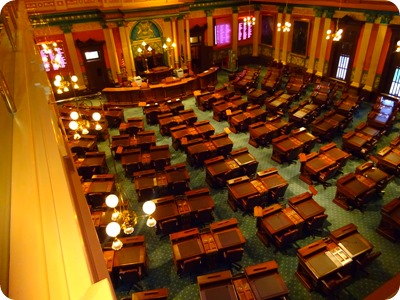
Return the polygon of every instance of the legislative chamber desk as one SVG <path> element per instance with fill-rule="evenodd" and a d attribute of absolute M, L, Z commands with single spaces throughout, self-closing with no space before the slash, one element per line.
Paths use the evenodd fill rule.
<path fill-rule="evenodd" d="M 390 174 L 396 175 L 396 176 L 400 175 L 400 149 L 392 148 L 388 146 L 382 149 L 377 153 L 376 157 L 378 160 L 377 166 L 381 169 Z"/>
<path fill-rule="evenodd" d="M 291 163 L 292 161 L 297 159 L 298 155 L 302 152 L 303 146 L 303 142 L 292 136 L 282 135 L 272 140 L 273 148 L 271 159 L 281 164 L 285 162 Z"/>
<path fill-rule="evenodd" d="M 274 125 L 270 124 L 267 122 L 259 122 L 249 125 L 249 133 L 250 135 L 249 144 L 257 148 L 260 146 L 266 147 L 267 146 L 271 143 L 272 139 L 278 136 L 279 134 L 279 128 L 275 127 Z"/>
<path fill-rule="evenodd" d="M 316 137 L 310 133 L 309 133 L 305 127 L 301 127 L 301 128 L 294 129 L 291 133 L 291 135 L 302 142 L 303 142 L 303 153 L 308 153 L 312 150 L 315 145 L 317 141 L 317 137 Z"/>
<path fill-rule="evenodd" d="M 259 264 L 246 267 L 244 272 L 249 283 L 251 289 L 256 299 L 282 299 L 287 296 L 289 292 L 287 286 L 278 272 L 278 264 L 273 259 L 272 261 L 264 262 Z"/>
<path fill-rule="evenodd" d="M 327 176 L 325 181 L 324 175 L 330 172 L 335 173 L 339 168 L 339 164 L 334 160 L 324 154 L 318 154 L 317 152 L 313 152 L 307 155 L 303 154 L 304 153 L 299 154 L 299 159 L 301 163 L 300 172 L 300 176 L 299 178 L 308 184 L 313 184 L 314 180 L 316 182 L 324 183 L 326 180 L 331 178 L 333 176 Z"/>
<path fill-rule="evenodd" d="M 381 219 L 378 229 L 377 227 L 377 232 L 383 236 L 387 238 L 393 242 L 396 242 L 400 240 L 400 198 L 395 198 L 381 208 Z"/>
<path fill-rule="evenodd" d="M 232 282 L 232 275 L 231 271 L 220 271 L 222 272 L 213 273 L 196 277 L 199 290 L 200 298 L 202 300 L 238 300 L 235 290 L 234 286 Z"/>
<path fill-rule="evenodd" d="M 198 82 L 199 80 L 199 86 L 201 90 L 207 90 L 208 86 L 215 86 L 217 83 L 218 82 L 217 77 L 217 72 L 219 68 L 220 67 L 212 67 L 207 70 L 206 70 L 201 73 L 197 74 Z"/>
<path fill-rule="evenodd" d="M 321 206 L 312 198 L 313 196 L 310 192 L 306 192 L 299 195 L 289 198 L 289 206 L 295 210 L 304 220 L 306 222 L 310 221 L 313 218 L 320 215 L 324 214 L 325 210 L 325 208 Z"/>
<path fill-rule="evenodd" d="M 275 244 L 278 248 L 285 245 L 279 245 L 278 239 L 286 233 L 297 229 L 296 237 L 292 239 L 294 240 L 301 237 L 302 231 L 304 225 L 304 221 L 293 209 L 289 208 L 283 208 L 283 206 L 279 204 L 273 204 L 266 208 L 262 209 L 261 215 L 258 216 L 257 221 L 257 237 L 268 247 L 271 243 Z"/>
<path fill-rule="evenodd" d="M 362 210 L 366 204 L 376 193 L 376 183 L 368 178 L 358 174 L 350 173 L 336 180 L 336 186 L 337 188 L 335 197 L 333 201 L 335 203 L 341 207 L 347 210 L 351 208 L 357 208 Z"/>
<path fill-rule="evenodd" d="M 248 90 L 246 94 L 247 94 L 247 99 L 249 103 L 257 104 L 261 106 L 264 104 L 265 98 L 266 98 L 268 94 L 266 91 L 259 89 L 252 88 Z"/>
<path fill-rule="evenodd" d="M 375 167 L 374 163 L 370 161 L 369 161 L 362 164 L 356 168 L 355 173 L 361 175 L 370 179 L 376 183 L 376 187 L 377 191 L 382 191 L 387 185 L 391 179 L 393 179 L 394 175 L 390 175 L 377 167 Z"/>
<path fill-rule="evenodd" d="M 241 176 L 241 170 L 238 164 L 234 160 L 230 158 L 226 159 L 222 156 L 218 156 L 204 161 L 205 166 L 206 170 L 206 182 L 212 187 L 224 187 L 227 180 L 235 178 Z"/>
<path fill-rule="evenodd" d="M 252 196 L 262 195 L 266 195 L 267 190 L 262 184 L 259 180 L 252 180 L 247 176 L 244 176 L 236 178 L 227 181 L 228 191 L 228 203 L 232 210 L 236 211 L 238 207 L 242 207 L 242 201 Z"/>
<path fill-rule="evenodd" d="M 168 290 L 167 288 L 161 288 L 157 289 L 149 290 L 137 292 L 132 293 L 132 300 L 167 300 L 169 295 Z"/>
<path fill-rule="evenodd" d="M 274 167 L 261 171 L 257 172 L 256 178 L 262 183 L 267 190 L 267 202 L 274 202 L 279 200 L 279 198 L 283 197 L 286 190 L 289 184 L 278 172 L 278 169 Z"/>
<path fill-rule="evenodd" d="M 229 157 L 233 159 L 241 169 L 242 170 L 244 171 L 244 175 L 251 177 L 255 174 L 258 166 L 258 162 L 254 156 L 250 153 L 249 153 L 248 149 L 244 147 L 230 152 Z"/>

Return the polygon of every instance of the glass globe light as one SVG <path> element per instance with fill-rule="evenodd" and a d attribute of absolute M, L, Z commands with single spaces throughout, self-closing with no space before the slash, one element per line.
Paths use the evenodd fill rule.
<path fill-rule="evenodd" d="M 77 122 L 76 121 L 73 121 L 69 122 L 69 128 L 72 130 L 77 130 L 79 126 Z"/>
<path fill-rule="evenodd" d="M 70 114 L 70 117 L 72 120 L 76 120 L 80 117 L 79 116 L 78 112 L 74 111 L 73 110 Z"/>
<path fill-rule="evenodd" d="M 119 234 L 121 229 L 120 225 L 116 222 L 110 222 L 106 227 L 106 231 L 107 235 L 111 237 L 115 237 Z"/>
<path fill-rule="evenodd" d="M 106 197 L 105 201 L 106 205 L 111 208 L 115 208 L 118 205 L 119 199 L 115 194 L 110 194 Z"/>
<path fill-rule="evenodd" d="M 56 75 L 55 78 L 56 81 L 61 81 L 62 79 L 61 75 Z"/>
<path fill-rule="evenodd" d="M 128 225 L 123 229 L 125 230 L 123 230 L 126 235 L 132 234 L 134 231 L 134 230 L 133 226 L 129 225 Z"/>
<path fill-rule="evenodd" d="M 71 77 L 71 81 L 73 82 L 77 82 L 78 81 L 78 77 L 76 75 L 72 75 Z"/>
<path fill-rule="evenodd" d="M 90 131 L 86 128 L 83 128 L 82 130 L 82 134 L 87 135 L 89 132 Z"/>
<path fill-rule="evenodd" d="M 64 92 L 60 89 L 61 88 L 57 89 L 57 94 L 62 94 Z"/>
<path fill-rule="evenodd" d="M 112 249 L 118 251 L 116 250 L 120 250 L 122 248 L 123 244 L 119 239 L 115 238 L 112 244 Z"/>
<path fill-rule="evenodd" d="M 149 227 L 153 227 L 155 226 L 157 222 L 153 217 L 149 216 L 149 217 L 146 222 L 146 225 Z"/>
<path fill-rule="evenodd" d="M 156 206 L 154 202 L 149 200 L 150 201 L 146 201 L 143 205 L 142 207 L 143 211 L 148 215 L 150 215 L 155 212 Z"/>
<path fill-rule="evenodd" d="M 69 90 L 69 89 L 66 85 L 63 90 L 64 92 L 68 92 Z"/>
<path fill-rule="evenodd" d="M 113 212 L 111 217 L 112 221 L 117 221 L 119 219 L 120 213 L 119 211 L 114 211 L 116 212 Z"/>
<path fill-rule="evenodd" d="M 102 126 L 100 124 L 96 124 L 95 129 L 95 130 L 99 131 L 102 130 Z"/>
<path fill-rule="evenodd" d="M 82 137 L 81 136 L 79 133 L 75 133 L 73 138 L 75 139 L 73 140 L 78 140 Z"/>
<path fill-rule="evenodd" d="M 61 82 L 57 80 L 54 81 L 54 86 L 59 87 L 61 86 Z"/>
<path fill-rule="evenodd" d="M 93 120 L 95 121 L 99 121 L 101 118 L 101 114 L 98 112 L 94 112 L 92 115 Z"/>

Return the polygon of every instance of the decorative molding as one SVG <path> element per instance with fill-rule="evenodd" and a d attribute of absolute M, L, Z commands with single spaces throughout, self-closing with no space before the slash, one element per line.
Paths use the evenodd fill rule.
<path fill-rule="evenodd" d="M 320 8 L 314 8 L 315 17 L 317 17 L 321 18 L 323 13 L 323 10 Z"/>
<path fill-rule="evenodd" d="M 233 8 L 228 7 L 230 8 L 218 8 L 213 11 L 213 16 L 230 15 L 231 15 L 233 11 L 232 12 Z"/>
<path fill-rule="evenodd" d="M 89 23 L 83 23 L 75 24 L 74 23 L 72 32 L 82 32 L 87 31 L 98 30 L 103 29 L 108 27 L 102 27 L 102 24 L 99 22 L 91 22 Z"/>
<path fill-rule="evenodd" d="M 262 4 L 260 8 L 261 12 L 274 13 L 278 13 L 278 8 L 281 6 L 271 5 L 266 5 Z M 283 12 L 283 8 L 282 6 L 282 11 L 280 12 Z"/>
<path fill-rule="evenodd" d="M 384 25 L 385 23 L 386 25 L 389 24 L 393 17 L 392 15 L 381 15 L 379 16 L 380 22 L 380 24 Z"/>
<path fill-rule="evenodd" d="M 332 18 L 334 14 L 334 10 L 326 10 L 324 11 L 325 15 L 325 18 Z"/>
<path fill-rule="evenodd" d="M 365 18 L 367 23 L 374 23 L 377 17 L 377 15 L 373 13 L 365 13 Z"/>
<path fill-rule="evenodd" d="M 293 7 L 292 11 L 292 15 L 312 16 L 315 16 L 315 10 L 313 8 L 301 7 Z"/>

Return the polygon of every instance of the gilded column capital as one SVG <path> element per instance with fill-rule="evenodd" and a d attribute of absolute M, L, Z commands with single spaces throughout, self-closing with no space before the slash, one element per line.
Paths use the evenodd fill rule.
<path fill-rule="evenodd" d="M 287 14 L 291 14 L 293 9 L 293 6 L 286 6 L 286 9 L 285 13 Z"/>
<path fill-rule="evenodd" d="M 212 17 L 213 15 L 213 10 L 207 10 L 205 11 L 206 13 L 207 18 L 208 17 Z"/>
<path fill-rule="evenodd" d="M 232 13 L 236 13 L 236 15 L 239 11 L 238 7 L 237 6 L 233 6 L 232 9 Z"/>
<path fill-rule="evenodd" d="M 72 31 L 72 24 L 68 23 L 63 23 L 65 24 L 61 24 L 60 27 L 64 34 L 69 33 L 73 32 Z"/>
<path fill-rule="evenodd" d="M 393 16 L 391 15 L 387 15 L 383 14 L 385 15 L 380 15 L 380 24 L 385 24 L 385 25 L 389 24 L 392 19 Z"/>
<path fill-rule="evenodd" d="M 278 5 L 277 8 L 278 13 L 283 13 L 284 12 L 284 8 L 286 7 Z"/>
<path fill-rule="evenodd" d="M 375 15 L 377 14 L 365 13 L 366 21 L 366 23 L 373 23 L 375 20 L 377 16 Z"/>
<path fill-rule="evenodd" d="M 322 9 L 318 8 L 314 8 L 315 17 L 322 17 L 323 11 Z"/>

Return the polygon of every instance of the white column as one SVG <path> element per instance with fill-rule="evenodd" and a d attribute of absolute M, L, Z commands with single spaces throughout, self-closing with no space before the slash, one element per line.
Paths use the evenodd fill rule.
<path fill-rule="evenodd" d="M 192 73 L 192 59 L 191 54 L 190 35 L 190 29 L 189 18 L 187 15 L 185 18 L 185 24 L 186 34 L 185 39 L 187 50 L 187 62 L 189 75 L 193 74 Z"/>
<path fill-rule="evenodd" d="M 179 18 L 177 22 L 178 28 L 178 34 L 179 40 L 177 45 L 179 48 L 179 53 L 180 57 L 179 58 L 180 64 L 182 64 L 182 55 L 184 58 L 184 62 L 188 61 L 187 60 L 187 53 L 185 45 L 185 37 L 184 26 L 184 22 L 183 18 Z"/>
<path fill-rule="evenodd" d="M 315 60 L 316 50 L 319 38 L 319 31 L 320 27 L 321 15 L 322 11 L 320 10 L 316 10 L 316 15 L 314 19 L 314 23 L 311 40 L 310 50 L 310 54 L 309 58 L 308 63 L 307 73 L 313 73 L 315 69 L 314 70 Z"/>
<path fill-rule="evenodd" d="M 117 74 L 121 73 L 120 72 L 119 61 L 118 56 L 115 45 L 113 33 L 111 28 L 105 27 L 107 28 L 103 28 L 104 38 L 105 36 L 105 42 L 110 62 L 111 71 L 114 82 L 117 82 L 118 80 Z"/>
<path fill-rule="evenodd" d="M 260 12 L 259 10 L 255 10 L 254 16 L 256 19 L 256 23 L 253 27 L 254 32 L 253 33 L 253 47 L 252 56 L 258 56 L 259 54 L 260 36 L 259 31 L 261 24 L 260 16 Z"/>
<path fill-rule="evenodd" d="M 274 57 L 274 61 L 279 62 L 280 60 L 280 45 L 282 32 L 281 31 L 277 31 L 275 27 L 275 37 L 276 35 L 275 42 L 275 48 Z M 281 23 L 282 25 L 282 13 L 278 13 L 277 19 L 277 23 Z"/>
<path fill-rule="evenodd" d="M 80 64 L 77 56 L 75 44 L 72 35 L 71 31 L 64 33 L 66 44 L 70 57 L 72 64 L 73 74 L 77 76 L 78 78 L 78 82 L 77 82 L 80 88 L 81 89 L 85 87 L 81 70 Z"/>
<path fill-rule="evenodd" d="M 176 26 L 177 28 L 177 23 L 176 18 L 171 18 L 172 32 L 173 36 L 172 39 L 177 45 L 174 49 L 174 54 L 175 68 L 179 68 L 180 65 L 178 52 L 178 48 L 180 44 L 178 41 L 177 31 Z"/>
<path fill-rule="evenodd" d="M 283 64 L 287 64 L 287 60 L 288 44 L 289 32 L 287 32 L 283 34 L 284 39 L 283 40 L 282 57 L 282 62 Z M 286 13 L 285 16 L 285 22 L 290 22 L 291 16 L 291 14 L 290 13 Z M 290 29 L 293 30 L 293 28 Z"/>
<path fill-rule="evenodd" d="M 207 30 L 206 45 L 209 46 L 213 46 L 213 42 L 214 28 L 212 12 L 213 11 L 209 10 L 207 12 L 206 10 L 207 20 Z"/>
<path fill-rule="evenodd" d="M 238 57 L 238 11 L 237 7 L 235 7 L 233 8 L 232 19 L 232 50 Z"/>
<path fill-rule="evenodd" d="M 382 50 L 383 45 L 386 40 L 385 38 L 386 36 L 388 25 L 387 23 L 382 24 L 382 22 L 379 26 L 378 33 L 375 42 L 372 57 L 373 58 L 370 62 L 370 64 L 367 77 L 365 84 L 366 85 L 362 88 L 368 91 L 372 91 L 373 88 L 377 70 L 379 62 L 379 58 Z"/>
<path fill-rule="evenodd" d="M 361 41 L 360 48 L 357 59 L 356 64 L 356 66 L 351 86 L 356 88 L 360 87 L 360 85 L 362 77 L 362 73 L 364 66 L 365 59 L 369 43 L 372 30 L 373 24 L 372 22 L 368 22 L 366 23 L 365 23 Z"/>
<path fill-rule="evenodd" d="M 331 22 L 331 18 L 326 15 L 325 17 L 323 33 L 323 37 L 321 41 L 321 45 L 320 50 L 318 65 L 316 75 L 322 77 L 324 72 L 325 57 L 326 53 L 327 45 L 328 40 L 325 38 L 325 34 L 330 27 Z M 329 12 L 330 14 L 332 13 L 330 12 Z"/>
<path fill-rule="evenodd" d="M 133 76 L 135 75 L 133 74 L 132 74 L 134 69 L 133 58 L 130 41 L 128 41 L 127 37 L 125 24 L 122 24 L 122 26 L 119 26 L 119 30 L 123 55 L 125 63 L 126 68 L 129 74 Z M 130 73 L 129 72 L 130 70 L 132 72 Z"/>

